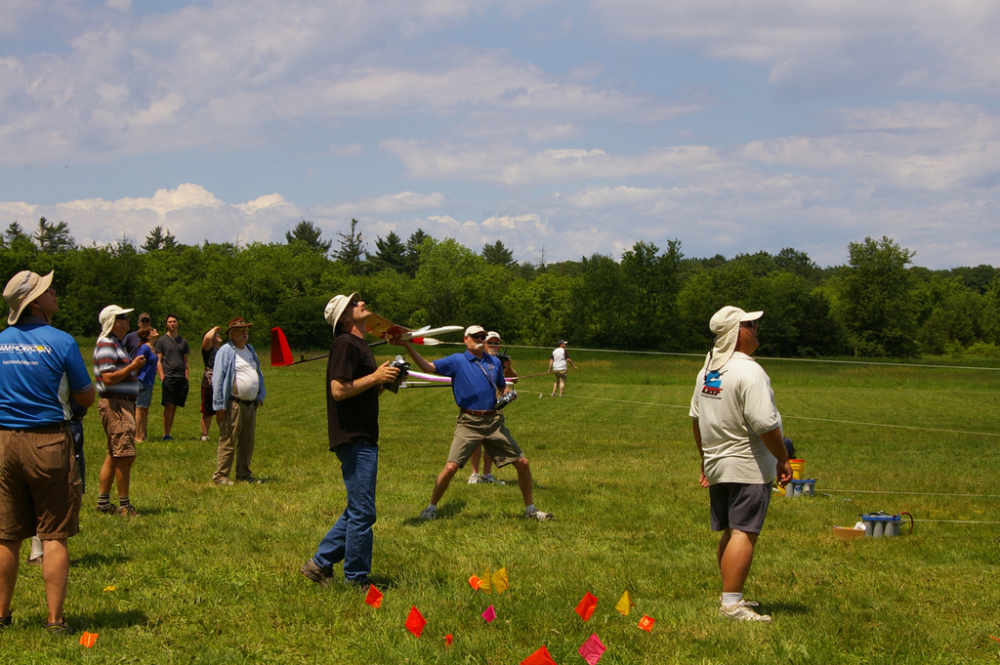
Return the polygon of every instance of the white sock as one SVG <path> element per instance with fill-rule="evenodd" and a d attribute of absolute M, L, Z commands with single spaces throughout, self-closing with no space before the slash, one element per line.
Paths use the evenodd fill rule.
<path fill-rule="evenodd" d="M 428 507 L 430 509 L 433 511 L 436 511 L 437 505 L 435 504 L 429 504 Z"/>
<path fill-rule="evenodd" d="M 534 504 L 530 504 L 532 505 L 526 506 L 525 511 L 526 514 L 530 514 L 536 510 Z"/>
<path fill-rule="evenodd" d="M 726 606 L 731 606 L 739 604 L 743 597 L 742 592 L 736 593 L 728 593 L 724 592 L 722 595 L 721 605 Z"/>
<path fill-rule="evenodd" d="M 42 544 L 40 540 L 36 535 L 32 539 L 31 554 L 30 552 L 29 558 L 33 560 L 39 558 L 43 556 L 43 549 Z"/>

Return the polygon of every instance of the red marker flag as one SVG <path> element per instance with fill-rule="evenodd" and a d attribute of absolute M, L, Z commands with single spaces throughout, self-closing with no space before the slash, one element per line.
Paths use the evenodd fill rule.
<path fill-rule="evenodd" d="M 595 611 L 597 603 L 597 598 L 588 591 L 579 603 L 575 610 L 578 615 L 585 621 L 589 620 Z"/>
<path fill-rule="evenodd" d="M 648 632 L 651 630 L 655 622 L 653 618 L 646 615 L 643 615 L 642 619 L 638 622 L 638 627 Z"/>
<path fill-rule="evenodd" d="M 468 581 L 470 585 L 475 590 L 479 590 L 482 584 L 482 583 L 479 577 L 473 574 Z"/>
<path fill-rule="evenodd" d="M 365 602 L 374 608 L 379 608 L 383 598 L 383 594 L 373 585 L 371 585 L 365 599 Z"/>
<path fill-rule="evenodd" d="M 453 637 L 450 633 L 445 636 L 445 642 L 446 650 L 448 647 L 449 649 L 453 642 Z"/>
<path fill-rule="evenodd" d="M 405 627 L 418 638 L 420 637 L 423 629 L 427 622 L 415 606 L 412 606 L 407 619 L 405 623 Z"/>
<path fill-rule="evenodd" d="M 600 659 L 606 648 L 595 633 L 577 650 L 580 655 L 589 665 L 595 665 Z"/>
<path fill-rule="evenodd" d="M 87 648 L 93 647 L 100 634 L 85 632 L 81 635 L 79 643 L 83 646 Z"/>
<path fill-rule="evenodd" d="M 557 665 L 549 653 L 544 645 L 519 664 L 521 665 Z"/>

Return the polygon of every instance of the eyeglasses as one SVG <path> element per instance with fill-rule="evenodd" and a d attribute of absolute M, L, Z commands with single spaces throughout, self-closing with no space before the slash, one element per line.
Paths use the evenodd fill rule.
<path fill-rule="evenodd" d="M 483 333 L 475 333 L 468 336 L 473 340 L 482 341 L 486 339 L 486 335 Z"/>
<path fill-rule="evenodd" d="M 355 307 L 359 305 L 362 302 L 358 300 L 353 300 L 349 302 L 349 306 L 351 307 Z"/>
<path fill-rule="evenodd" d="M 129 317 L 130 318 L 128 314 L 119 314 L 117 315 L 116 315 L 115 319 L 120 321 L 123 320 L 129 320 Z"/>

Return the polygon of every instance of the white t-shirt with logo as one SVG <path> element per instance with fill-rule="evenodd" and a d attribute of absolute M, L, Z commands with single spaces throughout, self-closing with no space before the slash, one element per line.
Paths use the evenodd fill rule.
<path fill-rule="evenodd" d="M 704 456 L 704 472 L 710 484 L 726 483 L 764 484 L 775 480 L 777 461 L 757 435 L 782 427 L 781 417 L 776 407 L 769 377 L 756 361 L 742 352 L 736 352 L 724 366 L 714 373 L 703 368 L 699 373 L 689 413 L 690 418 L 698 420 Z"/>
<path fill-rule="evenodd" d="M 552 367 L 553 371 L 567 371 L 566 350 L 562 347 L 557 347 L 552 353 L 553 362 Z"/>
<path fill-rule="evenodd" d="M 234 397 L 245 401 L 255 400 L 259 390 L 259 382 L 256 365 L 250 352 L 249 348 L 240 349 L 234 346 L 235 358 Z"/>

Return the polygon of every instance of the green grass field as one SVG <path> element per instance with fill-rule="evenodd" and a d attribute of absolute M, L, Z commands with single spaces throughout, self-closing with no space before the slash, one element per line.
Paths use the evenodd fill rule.
<path fill-rule="evenodd" d="M 297 572 L 345 505 L 337 458 L 326 449 L 324 362 L 265 370 L 269 400 L 259 415 L 254 471 L 266 484 L 212 487 L 217 441 L 200 443 L 195 400 L 179 413 L 172 443 L 143 443 L 134 469 L 131 496 L 142 517 L 129 522 L 95 513 L 97 472 L 104 455 L 103 434 L 95 408 L 86 421 L 88 475 L 80 535 L 70 540 L 72 566 L 66 616 L 71 625 L 101 634 L 93 649 L 44 633 L 44 599 L 40 569 L 22 566 L 13 605 L 15 626 L 0 633 L 0 663 L 518 663 L 544 644 L 559 664 L 584 663 L 576 650 L 594 632 L 607 647 L 601 665 L 636 663 L 959 663 L 1000 661 L 1000 585 L 1000 525 L 918 522 L 912 536 L 842 542 L 832 537 L 832 525 L 853 525 L 861 512 L 909 510 L 918 519 L 1000 522 L 997 497 L 834 493 L 834 489 L 999 495 L 1000 371 L 761 362 L 772 378 L 779 408 L 821 497 L 794 500 L 774 497 L 746 592 L 774 617 L 773 625 L 738 625 L 717 615 L 719 585 L 706 492 L 697 486 L 698 463 L 686 412 L 699 360 L 573 352 L 580 371 L 571 372 L 566 397 L 552 399 L 547 376 L 520 384 L 520 399 L 508 408 L 508 425 L 533 464 L 537 505 L 558 518 L 546 524 L 525 521 L 513 469 L 499 472 L 507 487 L 469 486 L 461 470 L 430 524 L 416 519 L 446 458 L 456 410 L 447 388 L 383 394 L 374 576 L 386 598 L 373 610 L 356 590 L 340 585 L 322 589 Z M 512 588 L 500 597 L 474 592 L 465 580 L 487 568 L 507 568 Z M 547 353 L 515 349 L 515 367 L 522 375 L 545 370 Z M 807 417 L 993 434 L 959 434 L 815 421 Z M 594 616 L 585 624 L 573 610 L 587 590 L 600 600 Z M 402 626 L 413 605 L 429 622 L 418 640 Z M 627 618 L 612 608 L 626 589 L 637 606 Z M 157 387 L 149 435 L 162 432 Z M 488 626 L 479 616 L 492 603 L 499 618 Z M 648 634 L 636 626 L 644 613 L 657 621 Z M 447 651 L 444 634 L 455 636 Z"/>

